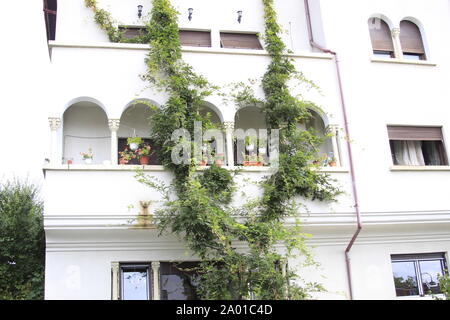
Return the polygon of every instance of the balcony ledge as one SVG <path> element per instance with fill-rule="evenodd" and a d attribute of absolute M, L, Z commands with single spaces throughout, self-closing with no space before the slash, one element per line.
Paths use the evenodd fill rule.
<path fill-rule="evenodd" d="M 49 41 L 49 46 L 52 48 L 81 48 L 104 49 L 115 49 L 138 50 L 148 50 L 150 45 L 144 44 L 116 43 L 106 42 L 93 42 L 89 43 L 85 42 L 71 42 Z M 236 49 L 219 48 L 207 47 L 196 47 L 182 46 L 182 52 L 198 53 L 221 54 L 243 55 L 266 56 L 270 56 L 266 50 Z M 325 59 L 331 60 L 334 57 L 330 54 L 318 52 L 313 52 L 305 50 L 299 50 L 287 55 L 294 58 L 302 58 Z"/>
<path fill-rule="evenodd" d="M 47 171 L 135 171 L 140 169 L 144 171 L 166 171 L 163 165 L 121 165 L 85 164 L 74 164 L 70 165 L 66 164 L 54 165 L 50 164 L 46 164 L 43 168 L 44 173 Z M 271 167 L 257 166 L 246 167 L 240 166 L 221 166 L 224 168 L 230 170 L 234 170 L 238 169 L 244 172 L 269 172 L 275 169 Z M 348 169 L 343 167 L 323 167 L 318 170 L 325 173 L 349 173 Z M 206 170 L 209 166 L 198 166 L 198 171 Z"/>
<path fill-rule="evenodd" d="M 450 166 L 391 166 L 390 169 L 390 171 L 450 171 Z"/>
<path fill-rule="evenodd" d="M 385 63 L 404 64 L 413 65 L 432 66 L 437 66 L 437 64 L 429 61 L 423 60 L 410 60 L 406 59 L 386 58 L 371 58 L 372 63 L 373 62 L 380 63 Z"/>

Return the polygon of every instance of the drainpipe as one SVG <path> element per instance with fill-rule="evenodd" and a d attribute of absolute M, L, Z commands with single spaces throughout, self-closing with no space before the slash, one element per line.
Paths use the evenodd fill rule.
<path fill-rule="evenodd" d="M 309 39 L 310 45 L 314 48 L 321 50 L 322 52 L 332 54 L 335 62 L 342 109 L 342 113 L 343 113 L 347 145 L 349 157 L 349 165 L 352 183 L 352 187 L 354 199 L 354 205 L 356 214 L 357 222 L 356 230 L 345 251 L 345 257 L 349 290 L 351 300 L 353 300 L 353 289 L 351 271 L 351 263 L 349 254 L 362 228 L 362 224 L 357 191 L 354 167 L 352 149 L 347 115 L 342 83 L 338 57 L 337 53 L 321 46 L 314 41 L 309 4 L 309 0 L 304 0 L 304 4 L 306 15 Z"/>

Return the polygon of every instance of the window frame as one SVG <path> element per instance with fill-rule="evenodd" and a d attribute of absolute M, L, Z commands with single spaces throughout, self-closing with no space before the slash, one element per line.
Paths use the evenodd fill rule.
<path fill-rule="evenodd" d="M 403 262 L 414 262 L 414 268 L 415 272 L 417 287 L 418 287 L 419 295 L 414 295 L 400 296 L 395 293 L 396 297 L 418 297 L 416 296 L 424 297 L 430 294 L 424 292 L 423 288 L 424 284 L 422 278 L 422 274 L 420 264 L 420 262 L 427 261 L 440 261 L 441 266 L 441 270 L 444 275 L 448 269 L 446 254 L 442 252 L 437 253 L 432 253 L 410 254 L 391 254 L 391 269 L 394 263 Z M 394 281 L 394 286 L 395 292 L 397 289 Z M 394 280 L 394 273 L 392 269 L 392 275 Z M 437 282 L 437 283 L 439 287 L 439 283 Z M 439 255 L 440 257 L 436 257 Z"/>
<path fill-rule="evenodd" d="M 147 299 L 145 300 L 153 300 L 153 290 L 154 282 L 152 274 L 152 268 L 151 264 L 147 263 L 120 263 L 119 266 L 119 300 L 125 300 L 124 297 L 124 269 L 145 269 L 147 273 Z"/>
<path fill-rule="evenodd" d="M 388 137 L 391 159 L 393 166 L 401 166 L 418 167 L 413 165 L 396 164 L 394 154 L 395 154 L 393 145 L 393 141 L 409 141 L 407 140 L 416 141 L 431 141 L 440 142 L 437 147 L 442 164 L 440 165 L 428 165 L 426 164 L 423 166 L 430 167 L 449 166 L 449 160 L 446 147 L 443 126 L 430 126 L 422 125 L 424 126 L 416 125 L 396 125 L 388 124 L 387 127 Z M 399 130 L 402 126 L 406 130 L 411 129 L 409 130 L 416 129 L 418 131 L 422 130 L 425 131 L 424 135 L 427 135 L 426 129 L 430 130 L 435 129 L 439 129 L 439 135 L 440 139 L 432 138 L 420 138 L 420 132 L 418 137 L 413 139 L 414 138 L 403 139 L 392 137 L 393 133 L 395 129 Z M 392 131 L 389 130 L 392 129 Z"/>
<path fill-rule="evenodd" d="M 220 47 L 221 49 L 242 50 L 264 50 L 264 48 L 262 44 L 258 35 L 258 32 L 245 32 L 225 31 L 220 31 L 219 33 L 220 43 Z M 235 35 L 240 36 L 238 35 L 247 36 L 255 36 L 255 40 L 256 40 L 259 46 L 257 47 L 249 47 L 251 46 L 243 47 L 237 47 L 225 46 L 224 41 L 222 37 L 224 35 Z"/>

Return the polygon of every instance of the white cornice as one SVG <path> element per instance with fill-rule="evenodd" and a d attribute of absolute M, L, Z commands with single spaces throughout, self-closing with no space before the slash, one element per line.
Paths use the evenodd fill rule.
<path fill-rule="evenodd" d="M 89 43 L 85 42 L 71 42 L 49 41 L 49 48 L 78 48 L 101 49 L 143 50 L 145 51 L 149 49 L 149 45 L 145 44 L 116 43 L 106 42 L 93 42 Z M 270 56 L 266 50 L 233 49 L 218 48 L 190 47 L 182 46 L 182 52 L 196 53 L 217 54 L 243 55 L 264 56 Z M 308 51 L 296 51 L 287 55 L 294 58 L 300 58 L 323 59 L 330 60 L 334 57 L 330 54 Z"/>

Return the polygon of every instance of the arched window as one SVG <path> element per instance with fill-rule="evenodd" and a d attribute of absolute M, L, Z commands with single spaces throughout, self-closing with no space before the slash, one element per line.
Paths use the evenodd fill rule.
<path fill-rule="evenodd" d="M 411 21 L 403 20 L 400 24 L 400 40 L 402 48 L 404 58 L 407 59 L 422 60 L 426 60 L 426 56 L 421 33 L 417 25 Z"/>
<path fill-rule="evenodd" d="M 394 58 L 394 47 L 392 39 L 391 31 L 387 23 L 379 18 L 370 18 L 368 22 L 373 51 L 374 55 L 381 57 Z"/>

